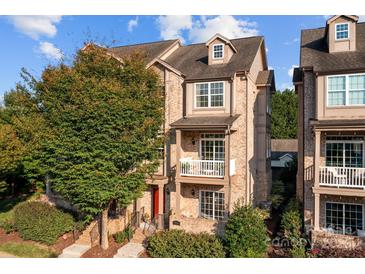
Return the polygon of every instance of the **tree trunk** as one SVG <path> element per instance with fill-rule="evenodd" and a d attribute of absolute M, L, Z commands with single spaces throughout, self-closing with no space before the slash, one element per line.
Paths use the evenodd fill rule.
<path fill-rule="evenodd" d="M 101 222 L 101 246 L 103 250 L 104 250 L 108 249 L 109 245 L 108 240 L 108 224 L 107 226 L 108 218 L 108 211 L 109 205 L 108 208 L 107 208 L 102 211 Z"/>

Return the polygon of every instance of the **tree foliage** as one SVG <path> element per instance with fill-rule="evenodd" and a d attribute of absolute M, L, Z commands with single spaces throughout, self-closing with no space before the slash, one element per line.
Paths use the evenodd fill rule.
<path fill-rule="evenodd" d="M 298 100 L 297 96 L 293 90 L 286 89 L 282 92 L 277 92 L 273 95 L 272 100 L 272 139 L 287 139 L 296 138 L 297 134 L 297 118 L 298 104 Z"/>
<path fill-rule="evenodd" d="M 111 200 L 117 200 L 121 205 L 126 205 L 139 196 L 145 185 L 144 181 L 146 176 L 154 171 L 159 153 L 157 148 L 162 145 L 162 137 L 158 135 L 163 121 L 163 106 L 164 102 L 158 77 L 153 71 L 146 69 L 144 58 L 140 53 L 123 60 L 123 64 L 109 55 L 102 49 L 91 47 L 87 50 L 78 52 L 72 65 L 49 66 L 43 72 L 40 80 L 35 80 L 31 75 L 24 73 L 30 90 L 20 87 L 8 94 L 5 99 L 6 114 L 3 119 L 14 125 L 21 134 L 19 138 L 32 141 L 31 152 L 24 157 L 23 164 L 27 175 L 31 178 L 48 178 L 53 190 L 59 193 L 69 200 L 88 216 L 93 216 L 107 208 Z M 24 115 L 14 114 L 17 107 L 21 109 Z"/>

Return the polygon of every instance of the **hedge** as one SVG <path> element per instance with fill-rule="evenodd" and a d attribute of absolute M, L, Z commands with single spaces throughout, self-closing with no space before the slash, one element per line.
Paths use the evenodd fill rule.
<path fill-rule="evenodd" d="M 171 231 L 159 232 L 147 239 L 147 252 L 151 257 L 160 258 L 220 258 L 225 257 L 225 254 L 223 246 L 220 240 L 217 236 L 206 233 L 193 234 L 180 230 L 169 230 Z"/>
<path fill-rule="evenodd" d="M 48 244 L 54 244 L 61 235 L 72 230 L 75 223 L 72 215 L 65 213 L 50 205 L 42 202 L 24 202 L 18 205 L 14 209 L 14 224 L 21 237 L 26 240 L 32 240 Z"/>

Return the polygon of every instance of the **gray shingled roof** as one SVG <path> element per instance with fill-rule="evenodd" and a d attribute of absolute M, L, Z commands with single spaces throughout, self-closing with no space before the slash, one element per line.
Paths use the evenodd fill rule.
<path fill-rule="evenodd" d="M 301 67 L 313 67 L 314 72 L 331 72 L 361 69 L 365 69 L 365 23 L 358 23 L 356 29 L 356 51 L 350 52 L 345 52 L 329 53 L 327 43 L 325 38 L 326 28 L 313 29 L 303 30 L 301 36 L 301 58 L 300 63 Z"/>
<path fill-rule="evenodd" d="M 271 85 L 271 89 L 274 90 L 275 90 L 275 84 L 274 75 L 274 71 L 272 70 L 268 70 L 266 71 L 260 71 L 258 74 L 256 81 L 256 85 Z"/>
<path fill-rule="evenodd" d="M 115 55 L 120 58 L 131 55 L 132 53 L 139 52 L 146 54 L 146 62 L 148 63 L 160 55 L 173 44 L 179 40 L 175 39 L 174 40 L 170 40 L 153 42 L 140 44 L 122 46 L 109 48 L 107 50 Z"/>
<path fill-rule="evenodd" d="M 171 124 L 171 127 L 178 128 L 200 127 L 225 127 L 229 125 L 232 125 L 235 120 L 239 117 L 239 115 L 236 115 L 232 116 L 215 116 L 193 117 L 188 117 L 182 118 L 176 121 Z"/>
<path fill-rule="evenodd" d="M 237 71 L 249 71 L 253 62 L 255 56 L 259 49 L 259 47 L 263 40 L 262 35 L 253 37 L 234 39 L 230 40 L 233 45 L 237 49 L 237 53 L 234 54 L 229 62 L 225 64 L 208 65 L 208 52 L 206 43 L 194 44 L 181 47 L 164 61 L 169 64 L 181 72 L 186 76 L 185 80 L 217 78 L 230 77 Z"/>
<path fill-rule="evenodd" d="M 300 82 L 302 82 L 302 69 L 300 68 L 294 68 L 293 75 L 293 83 Z"/>

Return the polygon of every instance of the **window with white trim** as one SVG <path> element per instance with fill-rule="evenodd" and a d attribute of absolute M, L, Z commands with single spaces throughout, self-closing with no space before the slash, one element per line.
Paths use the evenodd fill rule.
<path fill-rule="evenodd" d="M 201 217 L 210 219 L 219 220 L 224 219 L 225 209 L 224 196 L 224 192 L 210 191 L 201 190 L 200 193 L 199 201 L 200 207 L 200 211 L 199 213 Z"/>
<path fill-rule="evenodd" d="M 195 86 L 195 105 L 197 108 L 218 107 L 223 107 L 224 105 L 224 82 L 211 82 L 209 83 L 196 83 Z"/>
<path fill-rule="evenodd" d="M 327 106 L 333 106 L 356 105 L 365 105 L 365 74 L 354 74 L 350 75 L 330 76 L 327 77 Z"/>
<path fill-rule="evenodd" d="M 225 146 L 224 142 L 225 138 L 224 134 L 214 133 L 203 133 L 205 134 L 201 134 L 200 143 L 200 149 L 201 159 L 204 160 L 220 161 L 224 161 L 225 155 Z"/>
<path fill-rule="evenodd" d="M 345 40 L 349 38 L 349 25 L 350 24 L 346 23 L 335 24 L 335 28 L 336 34 L 335 32 L 336 40 Z"/>
<path fill-rule="evenodd" d="M 222 59 L 224 56 L 224 45 L 222 44 L 216 44 L 214 45 L 213 46 L 213 59 Z"/>
<path fill-rule="evenodd" d="M 359 204 L 340 203 L 334 202 L 326 202 L 326 206 L 325 210 L 326 214 L 326 227 L 327 231 L 330 231 L 338 234 L 355 235 L 357 234 L 357 230 L 363 230 L 364 228 L 363 209 L 363 205 Z"/>

